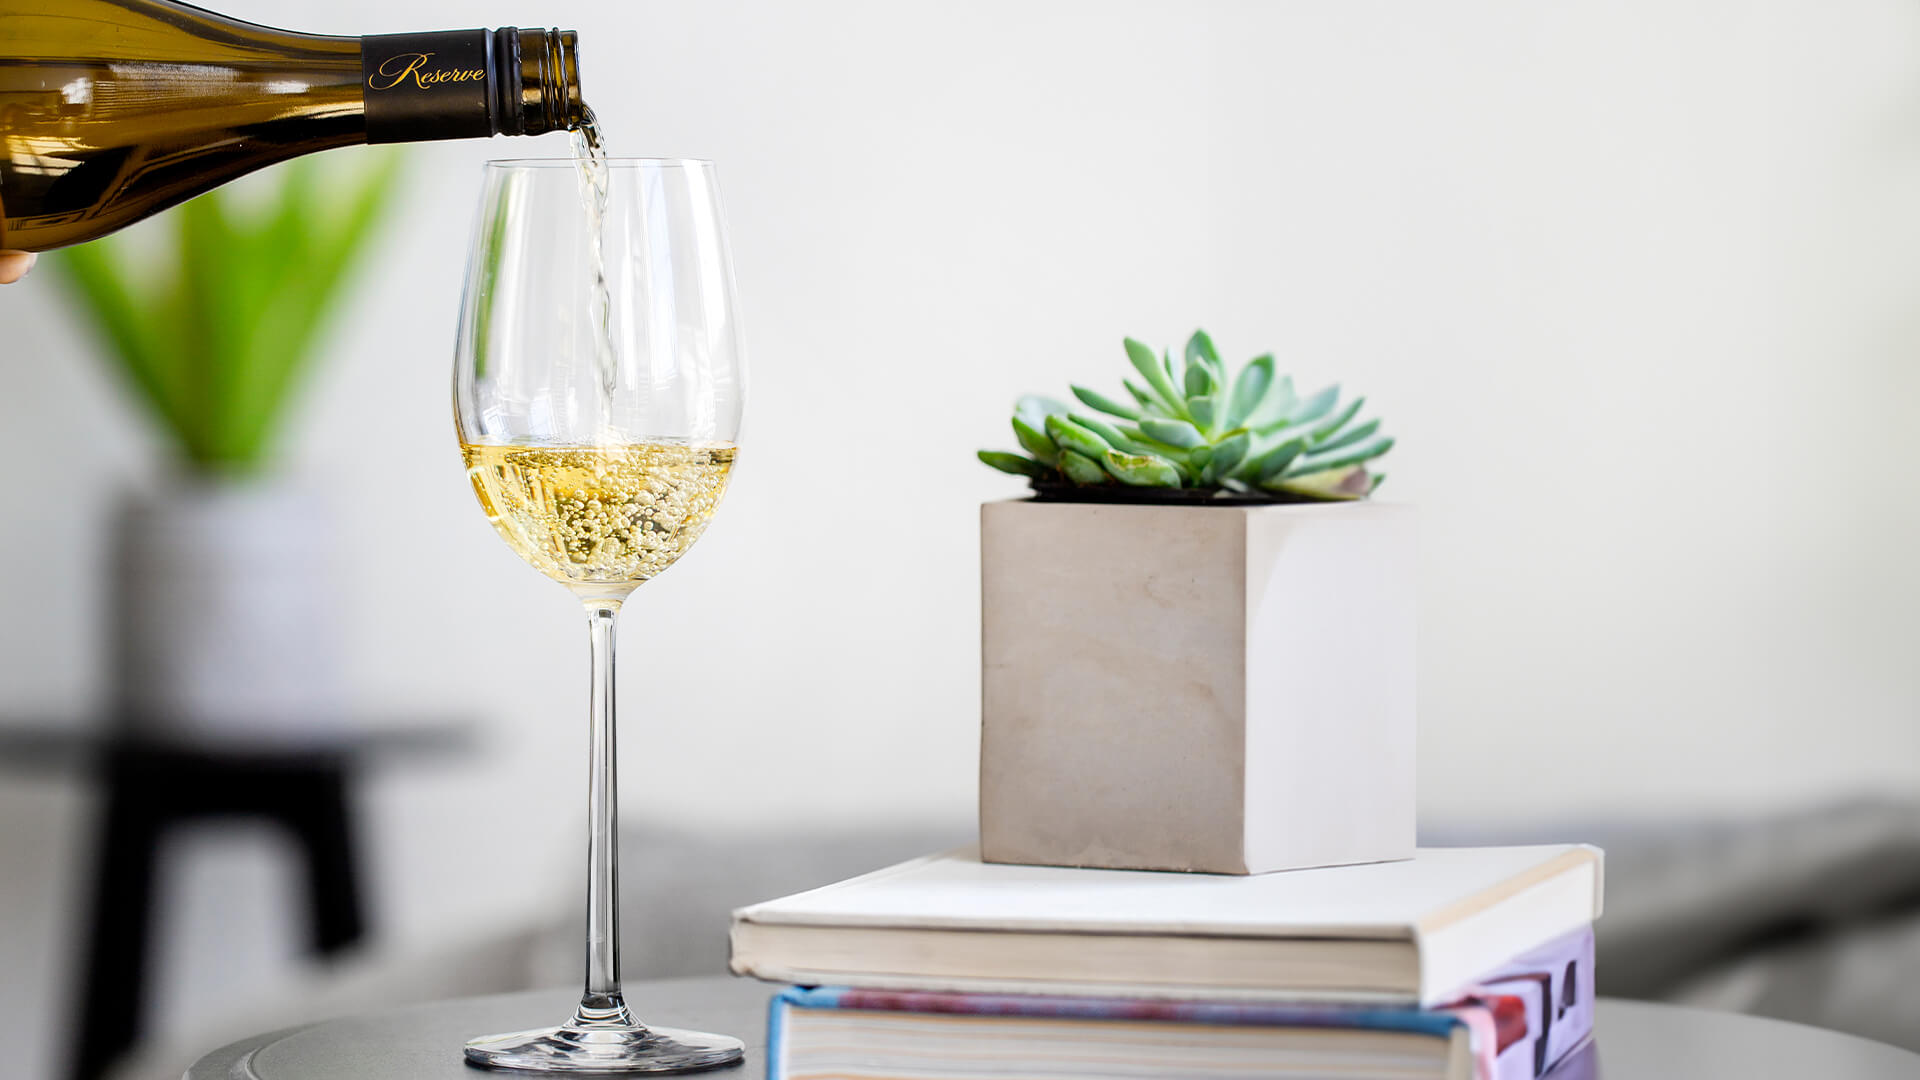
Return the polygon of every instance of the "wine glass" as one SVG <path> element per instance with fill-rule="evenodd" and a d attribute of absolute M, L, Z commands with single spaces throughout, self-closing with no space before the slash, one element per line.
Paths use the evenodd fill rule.
<path fill-rule="evenodd" d="M 455 416 L 469 478 L 487 518 L 507 544 L 533 567 L 567 587 L 585 607 L 591 641 L 588 930 L 585 991 L 573 1018 L 555 1028 L 482 1037 L 465 1044 L 466 1059 L 485 1067 L 554 1072 L 686 1072 L 738 1061 L 743 1045 L 732 1037 L 644 1026 L 622 999 L 618 962 L 614 641 L 615 620 L 630 592 L 674 563 L 704 531 L 727 487 L 743 405 L 743 369 L 731 268 L 714 168 L 704 160 L 602 159 L 603 171 L 569 159 L 489 161 L 470 254 L 455 370 Z"/>

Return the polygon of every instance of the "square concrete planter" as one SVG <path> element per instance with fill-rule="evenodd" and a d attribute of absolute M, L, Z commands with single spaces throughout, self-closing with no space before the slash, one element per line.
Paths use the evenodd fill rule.
<path fill-rule="evenodd" d="M 981 855 L 994 862 L 1241 874 L 1411 858 L 1415 840 L 1415 534 L 1410 508 L 1373 502 L 1223 507 L 1022 502 L 987 503 L 982 509 L 983 699 L 980 794 Z"/>

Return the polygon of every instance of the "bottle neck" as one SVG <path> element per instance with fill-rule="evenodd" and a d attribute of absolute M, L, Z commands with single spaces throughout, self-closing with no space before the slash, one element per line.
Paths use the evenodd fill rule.
<path fill-rule="evenodd" d="M 361 61 L 367 141 L 375 143 L 513 135 L 532 135 L 578 127 L 584 112 L 579 83 L 576 34 L 570 31 L 507 28 L 368 36 L 361 39 Z"/>
<path fill-rule="evenodd" d="M 495 133 L 513 135 L 535 135 L 556 130 L 572 130 L 580 125 L 584 108 L 581 95 L 577 53 L 577 34 L 573 31 L 508 28 L 493 32 L 499 100 L 497 107 L 500 121 Z"/>

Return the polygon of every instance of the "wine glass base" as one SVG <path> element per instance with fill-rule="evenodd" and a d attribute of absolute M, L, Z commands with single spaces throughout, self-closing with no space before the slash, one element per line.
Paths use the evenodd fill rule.
<path fill-rule="evenodd" d="M 465 1044 L 464 1055 L 468 1063 L 490 1069 L 556 1073 L 596 1074 L 685 1073 L 732 1065 L 744 1059 L 743 1042 L 729 1036 L 660 1027 L 578 1026 L 572 1025 L 479 1037 Z"/>

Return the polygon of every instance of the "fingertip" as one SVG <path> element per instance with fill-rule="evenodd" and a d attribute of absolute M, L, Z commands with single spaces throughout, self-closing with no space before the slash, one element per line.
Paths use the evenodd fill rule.
<path fill-rule="evenodd" d="M 37 252 L 0 252 L 0 284 L 8 284 L 18 281 L 30 271 L 37 260 Z"/>

